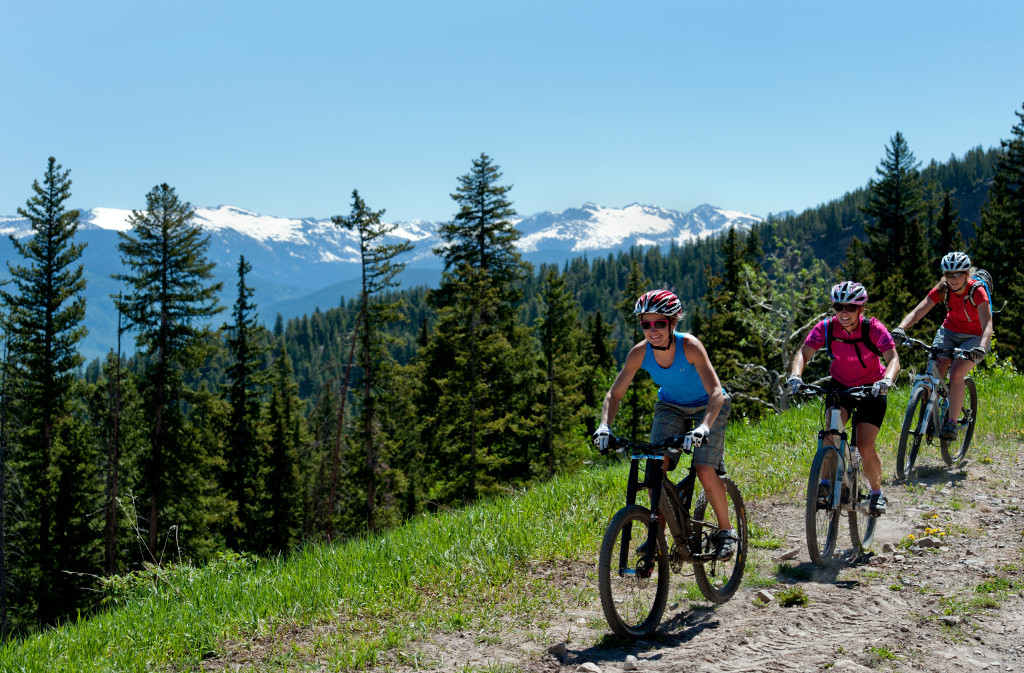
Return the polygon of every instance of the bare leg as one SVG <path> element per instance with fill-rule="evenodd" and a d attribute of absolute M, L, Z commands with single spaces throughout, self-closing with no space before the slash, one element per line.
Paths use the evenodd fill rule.
<path fill-rule="evenodd" d="M 714 511 L 719 529 L 723 530 L 731 528 L 727 500 L 727 494 L 724 482 L 713 466 L 699 465 L 697 469 L 697 475 L 703 486 L 706 496 Z"/>

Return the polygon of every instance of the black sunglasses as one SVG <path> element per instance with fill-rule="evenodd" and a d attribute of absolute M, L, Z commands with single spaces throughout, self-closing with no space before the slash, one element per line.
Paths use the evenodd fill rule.
<path fill-rule="evenodd" d="M 663 329 L 667 327 L 670 321 L 663 319 L 652 321 L 641 321 L 640 323 L 643 330 L 649 330 L 653 328 L 658 329 Z"/>
<path fill-rule="evenodd" d="M 948 272 L 943 275 L 948 279 L 956 280 L 964 276 L 966 272 L 960 271 L 962 272 Z"/>
<path fill-rule="evenodd" d="M 858 310 L 859 306 L 855 304 L 848 304 L 834 303 L 833 306 L 834 310 L 838 312 L 842 311 L 851 312 L 855 312 Z"/>

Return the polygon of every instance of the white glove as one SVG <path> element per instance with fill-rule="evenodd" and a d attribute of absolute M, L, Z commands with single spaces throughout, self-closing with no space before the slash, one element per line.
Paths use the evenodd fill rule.
<path fill-rule="evenodd" d="M 795 374 L 790 376 L 787 382 L 790 388 L 790 395 L 794 395 L 800 390 L 803 385 L 803 382 L 801 376 Z"/>
<path fill-rule="evenodd" d="M 696 447 L 701 445 L 707 441 L 710 431 L 707 425 L 702 423 L 687 434 L 691 438 L 692 446 Z"/>
<path fill-rule="evenodd" d="M 872 389 L 872 394 L 874 397 L 885 396 L 888 390 L 892 387 L 893 383 L 892 379 L 886 377 L 874 383 Z"/>
<path fill-rule="evenodd" d="M 607 424 L 601 423 L 593 434 L 593 443 L 601 452 L 606 451 L 611 434 L 609 426 Z"/>

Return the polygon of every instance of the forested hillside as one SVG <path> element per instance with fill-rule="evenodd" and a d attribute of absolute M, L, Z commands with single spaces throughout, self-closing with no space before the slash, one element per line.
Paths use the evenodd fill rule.
<path fill-rule="evenodd" d="M 455 183 L 452 221 L 442 228 L 444 273 L 438 288 L 396 292 L 400 248 L 379 243 L 390 231 L 377 209 L 353 190 L 350 213 L 333 222 L 360 235 L 361 291 L 331 309 L 286 322 L 259 313 L 246 278 L 252 266 L 240 258 L 232 307 L 219 306 L 203 233 L 191 219 L 192 207 L 167 184 L 154 187 L 119 242 L 125 291 L 117 300 L 124 344 L 133 339 L 135 355 L 84 364 L 76 346 L 82 338 L 81 249 L 74 241 L 78 213 L 65 208 L 72 184 L 69 172 L 51 159 L 20 214 L 31 220 L 35 237 L 15 244 L 24 262 L 11 268 L 13 282 L 1 289 L 6 344 L 3 379 L 0 582 L 3 633 L 24 633 L 96 608 L 95 577 L 130 572 L 146 563 L 201 562 L 226 549 L 265 555 L 281 553 L 306 540 L 344 538 L 395 525 L 420 511 L 461 504 L 526 486 L 578 467 L 593 457 L 588 439 L 603 395 L 626 349 L 641 338 L 630 312 L 638 294 L 661 286 L 677 291 L 689 312 L 688 329 L 700 336 L 734 401 L 734 417 L 756 419 L 786 406 L 780 383 L 795 347 L 826 308 L 827 289 L 840 276 L 864 281 L 872 295 L 868 311 L 891 324 L 937 280 L 937 259 L 947 250 L 965 248 L 996 276 L 1000 294 L 1012 302 L 998 320 L 1021 322 L 1018 294 L 1024 281 L 1009 252 L 1024 244 L 1024 116 L 1018 113 L 1010 138 L 997 150 L 972 149 L 964 157 L 921 169 L 904 137 L 896 132 L 868 185 L 805 213 L 669 250 L 641 249 L 599 259 L 576 258 L 559 267 L 529 268 L 516 252 L 510 191 L 495 160 L 482 153 Z M 646 434 L 654 390 L 638 379 L 616 418 L 617 433 Z M 1001 329 L 996 345 L 1000 357 L 1019 357 L 1020 336 Z"/>

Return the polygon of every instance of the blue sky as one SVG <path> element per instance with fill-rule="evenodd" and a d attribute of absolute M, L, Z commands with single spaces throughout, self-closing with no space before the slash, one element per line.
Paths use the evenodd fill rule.
<path fill-rule="evenodd" d="M 759 214 L 809 208 L 867 183 L 895 131 L 902 131 L 916 157 L 927 164 L 1008 138 L 1024 99 L 1024 2 L 684 2 L 434 1 L 315 2 L 99 0 L 92 2 L 5 3 L 0 51 L 0 215 L 12 215 L 25 203 L 50 154 L 71 171 L 74 207 L 141 208 L 151 187 L 166 181 L 195 206 L 231 205 L 282 217 L 325 217 L 348 213 L 352 188 L 389 220 L 450 219 L 456 208 L 449 195 L 481 151 L 500 164 L 517 210 L 524 215 L 594 203 L 616 207 L 638 202 L 686 211 L 702 203 Z"/>

